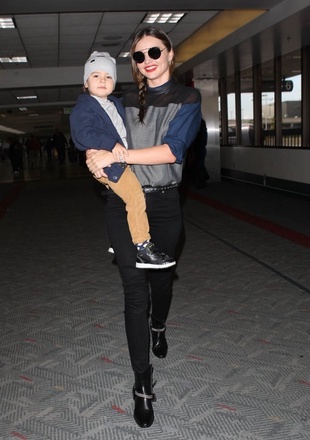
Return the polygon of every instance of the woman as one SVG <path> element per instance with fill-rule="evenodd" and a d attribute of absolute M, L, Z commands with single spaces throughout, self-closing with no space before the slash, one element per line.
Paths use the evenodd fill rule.
<path fill-rule="evenodd" d="M 182 227 L 182 220 L 178 188 L 182 175 L 182 163 L 187 150 L 196 136 L 201 119 L 201 97 L 196 89 L 183 86 L 171 78 L 175 61 L 172 43 L 163 31 L 153 28 L 139 29 L 133 40 L 131 50 L 133 76 L 138 86 L 126 92 L 124 99 L 129 149 L 124 157 L 126 162 L 131 165 L 144 190 L 151 234 L 154 240 L 165 253 L 174 258 Z M 107 222 L 109 237 L 112 244 L 123 284 L 125 301 L 125 325 L 131 362 L 135 377 L 133 392 L 135 404 L 134 417 L 139 427 L 148 427 L 152 425 L 154 418 L 152 403 L 155 399 L 152 383 L 152 368 L 149 357 L 150 336 L 149 327 L 149 313 L 152 339 L 152 350 L 154 355 L 160 358 L 165 358 L 168 349 L 165 333 L 166 329 L 165 325 L 169 312 L 172 296 L 173 270 L 169 268 L 161 271 L 143 271 L 135 268 L 136 256 L 135 248 L 131 241 L 126 218 L 126 212 L 122 200 L 111 192 L 108 197 Z M 105 175 L 102 169 L 115 161 L 111 152 L 90 150 L 88 154 L 87 165 L 96 178 Z"/>

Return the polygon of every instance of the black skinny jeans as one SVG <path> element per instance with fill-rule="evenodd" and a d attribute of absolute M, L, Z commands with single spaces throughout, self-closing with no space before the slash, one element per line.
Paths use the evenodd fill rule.
<path fill-rule="evenodd" d="M 125 312 L 125 325 L 129 351 L 132 367 L 135 372 L 144 372 L 149 366 L 150 339 L 149 326 L 149 312 L 158 322 L 165 323 L 169 312 L 172 296 L 172 284 L 174 273 L 174 267 L 166 269 L 150 270 L 139 269 L 135 268 L 137 250 L 131 240 L 127 222 L 127 215 L 123 201 L 112 192 L 108 195 L 107 210 L 107 223 L 109 236 L 115 255 L 121 277 L 124 290 Z M 146 194 L 146 200 L 147 212 L 150 226 L 151 240 L 161 251 L 167 253 L 170 257 L 175 257 L 176 249 L 183 225 L 180 204 L 179 192 L 176 188 L 160 193 Z"/>

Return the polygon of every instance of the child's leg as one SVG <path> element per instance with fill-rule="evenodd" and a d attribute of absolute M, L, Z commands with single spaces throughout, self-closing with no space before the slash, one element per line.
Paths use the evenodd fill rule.
<path fill-rule="evenodd" d="M 98 182 L 99 180 L 99 182 L 107 187 L 109 186 L 109 180 L 105 177 L 101 177 L 99 178 L 95 178 Z"/>
<path fill-rule="evenodd" d="M 128 165 L 117 183 L 107 180 L 109 187 L 126 203 L 127 219 L 133 243 L 141 243 L 150 239 L 149 228 L 149 224 L 146 212 L 146 208 L 145 197 L 140 184 L 137 178 Z"/>
<path fill-rule="evenodd" d="M 109 185 L 114 192 L 121 197 L 125 203 L 127 214 L 127 220 L 133 243 L 137 246 L 137 256 L 136 267 L 144 269 L 150 268 L 153 269 L 165 269 L 177 263 L 167 255 L 159 251 L 154 244 L 150 242 L 149 224 L 146 212 L 146 206 L 145 197 L 140 184 L 134 173 L 132 171 L 128 165 L 123 174 L 117 183 L 109 182 Z"/>

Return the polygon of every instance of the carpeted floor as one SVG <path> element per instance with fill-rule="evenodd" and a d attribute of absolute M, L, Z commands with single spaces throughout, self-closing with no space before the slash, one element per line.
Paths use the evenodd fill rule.
<path fill-rule="evenodd" d="M 151 428 L 143 430 L 133 422 L 132 377 L 124 331 L 122 288 L 113 256 L 107 253 L 109 243 L 105 228 L 105 202 L 101 186 L 86 174 L 66 173 L 53 179 L 10 179 L 0 185 L 1 214 L 0 219 L 1 273 L 0 300 L 0 440 L 300 440 L 309 440 L 310 436 L 310 251 L 307 241 L 309 237 L 308 199 L 228 182 L 211 183 L 203 190 L 189 192 L 183 199 L 185 234 L 184 246 L 177 267 L 173 302 L 167 326 L 169 350 L 166 360 L 152 358 L 156 383 L 155 421 Z M 264 228 L 259 219 L 274 225 L 274 229 Z M 292 234 L 277 234 L 282 229 Z M 252 217 L 245 218 L 240 213 L 248 213 Z"/>

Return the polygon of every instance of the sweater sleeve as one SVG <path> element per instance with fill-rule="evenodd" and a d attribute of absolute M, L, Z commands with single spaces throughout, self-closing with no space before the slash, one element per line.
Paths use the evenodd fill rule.
<path fill-rule="evenodd" d="M 170 122 L 168 131 L 163 139 L 163 143 L 168 144 L 173 154 L 176 158 L 176 163 L 182 163 L 186 152 L 195 138 L 199 128 L 201 119 L 201 105 L 200 100 L 193 103 L 183 104 L 174 119 Z"/>

